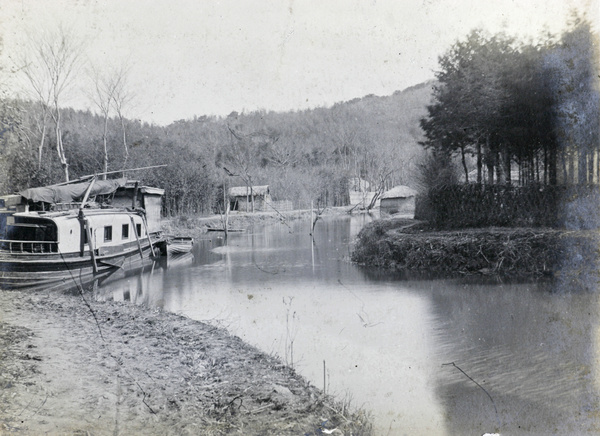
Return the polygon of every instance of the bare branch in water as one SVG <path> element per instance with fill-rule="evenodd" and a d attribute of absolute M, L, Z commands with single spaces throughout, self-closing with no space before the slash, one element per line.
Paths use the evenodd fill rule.
<path fill-rule="evenodd" d="M 462 373 L 470 380 L 478 386 L 488 397 L 492 403 L 494 407 L 495 412 L 497 421 L 498 429 L 500 428 L 500 424 L 496 405 L 491 395 L 476 381 L 471 377 L 457 365 L 453 362 L 449 362 L 451 363 L 445 363 L 441 365 L 444 366 L 448 366 L 452 365 L 456 368 Z"/>

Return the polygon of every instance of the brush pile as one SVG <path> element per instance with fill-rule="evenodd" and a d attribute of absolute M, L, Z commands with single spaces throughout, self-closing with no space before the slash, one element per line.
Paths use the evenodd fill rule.
<path fill-rule="evenodd" d="M 494 228 L 450 230 L 432 230 L 420 222 L 410 227 L 405 220 L 399 221 L 388 220 L 371 223 L 360 232 L 352 256 L 353 261 L 363 264 L 400 270 L 468 274 L 474 273 L 540 277 L 545 276 L 555 276 L 575 271 L 580 274 L 583 270 L 598 271 L 598 234 L 590 231 L 571 231 L 543 228 Z"/>

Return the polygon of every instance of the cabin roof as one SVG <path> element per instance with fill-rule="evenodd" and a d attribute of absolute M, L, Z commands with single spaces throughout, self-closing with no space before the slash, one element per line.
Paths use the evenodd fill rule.
<path fill-rule="evenodd" d="M 251 188 L 246 186 L 232 187 L 229 190 L 229 195 L 233 197 L 240 197 L 250 195 L 251 191 L 254 195 L 264 195 L 269 194 L 269 185 L 262 185 L 260 186 L 252 186 L 252 191 L 249 189 Z"/>
<path fill-rule="evenodd" d="M 122 187 L 127 191 L 133 191 L 138 183 L 138 189 L 142 194 L 164 196 L 164 189 L 154 187 L 146 186 L 139 185 L 139 181 L 135 180 L 127 180 L 126 184 Z"/>
<path fill-rule="evenodd" d="M 90 183 L 90 180 L 83 182 L 78 182 L 66 184 L 52 185 L 43 187 L 31 188 L 21 191 L 18 197 L 34 202 L 42 202 L 51 204 L 64 203 L 69 203 L 81 201 Z M 90 192 L 90 197 L 112 194 L 120 188 L 127 190 L 133 190 L 135 186 L 135 181 L 128 180 L 125 178 L 105 180 L 96 180 L 94 183 Z M 164 196 L 164 189 L 146 186 L 139 186 L 139 192 L 145 195 Z"/>
<path fill-rule="evenodd" d="M 407 186 L 399 185 L 389 190 L 382 194 L 381 199 L 400 198 L 404 198 L 413 197 L 417 195 L 417 191 Z"/>
<path fill-rule="evenodd" d="M 164 194 L 164 189 L 152 187 L 144 186 L 143 186 L 139 188 L 140 190 L 143 194 L 163 196 Z"/>
<path fill-rule="evenodd" d="M 34 202 L 41 202 L 54 204 L 59 203 L 66 203 L 78 201 L 82 199 L 90 184 L 88 181 L 81 183 L 77 183 L 61 185 L 54 185 L 43 187 L 31 188 L 21 191 L 19 194 L 23 197 Z M 90 192 L 90 196 L 103 195 L 110 194 L 116 191 L 120 187 L 126 186 L 127 179 L 123 178 L 110 180 L 96 180 L 94 183 Z"/>
<path fill-rule="evenodd" d="M 43 218 L 48 218 L 52 219 L 57 218 L 62 218 L 69 219 L 78 217 L 79 209 L 71 209 L 66 211 L 47 211 L 20 212 L 12 214 L 16 217 Z M 106 215 L 120 215 L 124 214 L 129 215 L 134 215 L 136 214 L 120 208 L 111 208 L 83 208 L 85 216 Z"/>

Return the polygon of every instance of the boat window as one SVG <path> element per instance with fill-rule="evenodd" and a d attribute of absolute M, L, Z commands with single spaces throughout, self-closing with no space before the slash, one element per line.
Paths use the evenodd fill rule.
<path fill-rule="evenodd" d="M 17 252 L 42 253 L 57 252 L 58 248 L 57 226 L 52 222 L 47 220 L 32 219 L 28 217 L 8 217 L 4 232 L 3 239 L 0 243 L 0 248 Z"/>
<path fill-rule="evenodd" d="M 83 242 L 84 244 L 88 244 L 88 234 L 87 229 L 84 228 L 83 233 Z M 89 230 L 90 235 L 94 234 L 93 233 L 93 228 L 90 227 Z"/>
<path fill-rule="evenodd" d="M 104 240 L 105 242 L 112 241 L 112 226 L 105 226 L 104 229 Z"/>
<path fill-rule="evenodd" d="M 129 237 L 129 224 L 123 224 L 122 227 L 122 239 L 128 239 Z"/>
<path fill-rule="evenodd" d="M 142 235 L 142 228 L 141 224 L 136 224 L 136 233 L 138 237 L 141 237 Z"/>
<path fill-rule="evenodd" d="M 10 214 L 0 213 L 0 239 L 6 239 L 6 233 L 7 229 L 8 219 L 11 218 Z M 12 221 L 14 222 L 14 218 Z"/>
<path fill-rule="evenodd" d="M 41 224 L 19 223 L 6 226 L 6 239 L 16 241 L 40 241 L 57 242 L 57 234 L 55 226 L 51 224 Z"/>

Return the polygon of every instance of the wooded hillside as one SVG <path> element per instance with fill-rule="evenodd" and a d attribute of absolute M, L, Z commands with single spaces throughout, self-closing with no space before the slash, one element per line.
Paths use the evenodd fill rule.
<path fill-rule="evenodd" d="M 200 116 L 175 122 L 165 127 L 113 116 L 106 117 L 86 111 L 77 111 L 69 108 L 61 109 L 61 136 L 70 179 L 90 174 L 122 169 L 164 164 L 168 166 L 132 175 L 144 183 L 166 189 L 165 210 L 166 214 L 207 213 L 219 211 L 223 186 L 270 185 L 273 200 L 291 200 L 296 208 L 308 207 L 312 203 L 322 206 L 345 205 L 348 201 L 348 178 L 359 177 L 368 181 L 373 189 L 386 189 L 396 184 L 411 185 L 417 163 L 424 151 L 418 143 L 423 139 L 419 123 L 430 101 L 433 83 L 426 83 L 383 97 L 371 95 L 327 108 L 281 113 L 263 111 L 239 114 L 235 112 L 224 118 Z M 47 115 L 50 109 L 39 102 L 3 100 L 0 110 L 2 127 L 0 187 L 3 193 L 11 193 L 26 188 L 65 181 L 64 166 L 57 156 L 56 130 Z"/>

